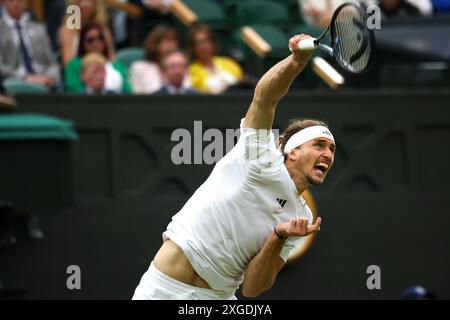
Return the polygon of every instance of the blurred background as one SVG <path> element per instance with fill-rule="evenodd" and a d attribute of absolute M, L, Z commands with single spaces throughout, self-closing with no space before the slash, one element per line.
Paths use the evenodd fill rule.
<path fill-rule="evenodd" d="M 202 151 L 210 142 L 202 135 L 206 129 L 237 129 L 250 103 L 257 80 L 269 68 L 288 55 L 288 38 L 301 32 L 318 38 L 329 24 L 334 9 L 347 1 L 333 0 L 0 0 L 0 299 L 130 299 L 139 280 L 162 242 L 161 234 L 172 217 L 211 172 L 213 165 L 200 160 L 194 164 L 195 152 Z M 302 258 L 281 272 L 274 288 L 260 297 L 268 299 L 371 299 L 450 298 L 450 175 L 446 166 L 450 153 L 450 0 L 360 0 L 379 27 L 374 30 L 375 53 L 369 69 L 362 75 L 349 75 L 330 58 L 318 50 L 281 103 L 273 127 L 284 130 L 290 118 L 311 117 L 327 120 L 337 140 L 336 164 L 324 186 L 310 189 L 324 223 L 322 231 Z M 191 135 L 191 163 L 176 165 L 171 160 L 173 130 L 184 127 Z M 371 264 L 380 267 L 381 288 L 369 290 L 367 283 Z M 69 265 L 81 269 L 81 289 L 68 289 Z M 202 121 L 202 133 L 195 130 L 193 121 Z"/>

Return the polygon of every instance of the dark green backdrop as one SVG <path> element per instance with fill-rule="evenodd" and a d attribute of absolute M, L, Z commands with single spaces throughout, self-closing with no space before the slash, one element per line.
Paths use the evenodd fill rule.
<path fill-rule="evenodd" d="M 324 185 L 312 189 L 323 223 L 322 230 L 311 248 L 300 262 L 282 271 L 274 287 L 261 297 L 272 299 L 299 299 L 398 298 L 402 290 L 413 284 L 421 284 L 433 290 L 442 298 L 450 298 L 450 172 L 447 168 L 450 156 L 450 92 L 367 92 L 332 94 L 290 94 L 280 103 L 273 127 L 284 128 L 288 119 L 301 116 L 328 120 L 338 144 L 335 166 Z M 161 243 L 161 233 L 171 218 L 213 169 L 210 165 L 173 165 L 170 159 L 171 148 L 177 143 L 170 140 L 171 133 L 177 128 L 185 128 L 193 132 L 194 120 L 203 120 L 203 128 L 237 128 L 251 99 L 251 94 L 221 97 L 161 97 L 127 96 L 86 97 L 78 96 L 20 96 L 18 112 L 33 112 L 49 114 L 74 121 L 81 139 L 71 145 L 75 204 L 61 212 L 45 212 L 36 208 L 46 237 L 42 240 L 29 242 L 19 236 L 17 244 L 0 253 L 0 279 L 6 284 L 27 288 L 26 298 L 130 298 L 140 278 Z M 79 265 L 82 273 L 82 289 L 70 291 L 66 287 L 66 267 L 73 264 Z M 368 290 L 366 285 L 368 265 L 378 265 L 381 269 L 381 290 Z"/>

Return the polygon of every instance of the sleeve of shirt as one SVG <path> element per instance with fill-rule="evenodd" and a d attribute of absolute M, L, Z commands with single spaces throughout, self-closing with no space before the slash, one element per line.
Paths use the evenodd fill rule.
<path fill-rule="evenodd" d="M 291 251 L 299 244 L 303 241 L 303 238 L 301 237 L 292 237 L 286 240 L 280 253 L 280 258 L 285 262 L 286 262 L 288 258 Z"/>
<path fill-rule="evenodd" d="M 271 130 L 263 129 L 245 128 L 243 127 L 244 119 L 241 119 L 239 143 L 243 149 L 244 155 L 244 160 L 250 165 L 256 168 L 264 168 L 266 169 L 280 164 L 280 160 L 282 160 L 281 152 L 278 151 L 276 147 L 274 134 Z"/>

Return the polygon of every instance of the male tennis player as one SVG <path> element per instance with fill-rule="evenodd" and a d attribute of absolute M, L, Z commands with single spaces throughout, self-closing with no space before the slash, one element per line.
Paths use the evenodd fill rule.
<path fill-rule="evenodd" d="M 224 158 L 219 161 L 210 175 L 172 220 L 163 234 L 164 242 L 135 291 L 133 299 L 236 299 L 235 292 L 241 284 L 243 296 L 254 297 L 270 288 L 298 239 L 320 230 L 321 219 L 317 218 L 313 225 L 311 212 L 301 195 L 308 186 L 322 184 L 334 161 L 335 143 L 332 135 L 324 123 L 316 120 L 304 120 L 293 123 L 280 138 L 280 148 L 277 149 L 271 129 L 277 103 L 284 96 L 293 80 L 302 70 L 312 53 L 298 51 L 298 42 L 309 37 L 303 34 L 292 37 L 289 41 L 289 46 L 293 53 L 270 69 L 260 80 L 255 90 L 254 98 L 241 125 L 241 135 L 236 145 Z"/>

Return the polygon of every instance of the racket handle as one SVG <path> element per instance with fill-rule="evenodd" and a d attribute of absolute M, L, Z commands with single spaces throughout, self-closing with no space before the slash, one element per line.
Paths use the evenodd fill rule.
<path fill-rule="evenodd" d="M 314 50 L 315 46 L 316 48 L 315 40 L 317 39 L 313 38 L 308 38 L 310 39 L 307 39 L 299 41 L 298 46 L 301 51 L 307 51 Z"/>

